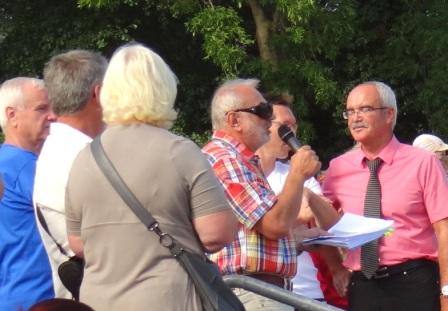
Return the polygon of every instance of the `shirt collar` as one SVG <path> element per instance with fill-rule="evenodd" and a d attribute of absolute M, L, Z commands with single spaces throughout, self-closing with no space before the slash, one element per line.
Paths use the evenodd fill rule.
<path fill-rule="evenodd" d="M 383 162 L 387 164 L 387 165 L 391 165 L 393 163 L 393 159 L 400 145 L 400 144 L 396 137 L 394 135 L 391 140 L 389 142 L 381 151 L 378 155 L 377 158 L 381 158 Z M 364 167 L 365 165 L 364 160 L 366 157 L 364 153 L 361 148 L 360 148 L 355 151 L 355 161 L 359 166 Z"/>
<path fill-rule="evenodd" d="M 231 146 L 247 160 L 249 161 L 253 161 L 257 162 L 258 160 L 258 156 L 245 145 L 241 142 L 225 132 L 220 130 L 218 130 L 213 133 L 213 135 L 212 139 L 218 140 L 223 142 Z"/>
<path fill-rule="evenodd" d="M 53 122 L 51 123 L 50 124 L 50 135 L 57 135 L 62 133 L 64 135 L 71 135 L 75 134 L 79 136 L 80 137 L 82 137 L 90 142 L 92 139 L 91 137 L 76 129 L 64 123 L 58 122 Z"/>

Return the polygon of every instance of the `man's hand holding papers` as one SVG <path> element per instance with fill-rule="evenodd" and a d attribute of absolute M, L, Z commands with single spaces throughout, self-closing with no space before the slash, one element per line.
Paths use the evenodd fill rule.
<path fill-rule="evenodd" d="M 318 244 L 334 246 L 350 249 L 355 248 L 381 237 L 387 232 L 389 232 L 393 224 L 393 220 L 387 220 L 375 218 L 370 218 L 349 213 L 345 213 L 339 221 L 327 231 L 331 234 L 310 238 L 306 238 L 302 241 L 304 245 L 309 245 Z"/>
<path fill-rule="evenodd" d="M 314 245 L 310 244 L 306 245 L 303 244 L 303 241 L 312 239 L 316 239 L 320 237 L 332 235 L 329 232 L 322 229 L 318 227 L 309 228 L 305 225 L 302 224 L 295 227 L 293 231 L 294 236 L 297 242 L 297 251 L 301 252 L 302 251 L 312 251 L 319 245 Z"/>

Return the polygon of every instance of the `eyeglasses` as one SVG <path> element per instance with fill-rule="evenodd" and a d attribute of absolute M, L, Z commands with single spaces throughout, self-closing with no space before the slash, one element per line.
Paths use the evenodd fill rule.
<path fill-rule="evenodd" d="M 388 109 L 388 107 L 380 107 L 376 108 L 369 106 L 364 106 L 357 109 L 347 109 L 343 111 L 343 118 L 347 120 L 348 118 L 353 116 L 359 113 L 361 116 L 368 113 L 378 110 L 381 110 Z"/>
<path fill-rule="evenodd" d="M 255 115 L 262 119 L 270 121 L 271 119 L 272 121 L 273 113 L 273 109 L 271 104 L 265 102 L 261 102 L 259 105 L 248 108 L 245 108 L 233 110 L 233 112 L 247 112 Z"/>

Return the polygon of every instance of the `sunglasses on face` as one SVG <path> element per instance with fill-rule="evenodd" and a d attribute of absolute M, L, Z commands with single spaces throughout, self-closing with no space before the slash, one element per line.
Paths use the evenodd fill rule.
<path fill-rule="evenodd" d="M 272 105 L 268 103 L 263 102 L 259 104 L 259 105 L 248 108 L 240 109 L 233 110 L 233 112 L 245 112 L 253 114 L 257 116 L 262 119 L 266 120 L 271 121 L 273 117 L 273 110 Z"/>

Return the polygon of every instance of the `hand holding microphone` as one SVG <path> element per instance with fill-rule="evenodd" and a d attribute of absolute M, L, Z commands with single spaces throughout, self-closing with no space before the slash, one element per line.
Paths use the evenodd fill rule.
<path fill-rule="evenodd" d="M 302 146 L 300 142 L 295 135 L 288 126 L 283 124 L 278 129 L 278 136 L 296 153 L 291 157 L 290 166 L 290 173 L 294 173 L 301 174 L 307 178 L 315 175 L 319 171 L 321 167 L 321 163 L 318 158 L 314 151 L 308 146 Z"/>

